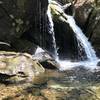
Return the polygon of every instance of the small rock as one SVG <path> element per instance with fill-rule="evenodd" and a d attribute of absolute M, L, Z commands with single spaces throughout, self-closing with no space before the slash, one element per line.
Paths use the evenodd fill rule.
<path fill-rule="evenodd" d="M 47 61 L 41 62 L 41 64 L 44 68 L 51 69 L 56 69 L 60 66 L 59 65 L 56 61 L 48 60 Z"/>
<path fill-rule="evenodd" d="M 43 51 L 45 52 L 40 52 L 35 54 L 34 56 L 33 54 L 33 60 L 38 60 L 44 68 L 53 69 L 55 69 L 59 67 L 59 65 L 55 60 L 53 56 L 48 53 L 50 52 Z"/>
<path fill-rule="evenodd" d="M 47 60 L 54 60 L 54 58 L 47 52 L 41 52 L 39 53 L 35 53 L 37 54 L 33 55 L 33 59 L 36 60 L 40 61 L 38 62 L 43 62 Z"/>

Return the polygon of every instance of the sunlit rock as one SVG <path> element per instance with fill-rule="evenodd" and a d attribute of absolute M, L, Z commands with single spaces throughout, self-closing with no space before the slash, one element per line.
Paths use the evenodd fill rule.
<path fill-rule="evenodd" d="M 0 69 L 0 78 L 1 76 L 0 80 L 3 81 L 9 81 L 13 82 L 16 81 L 14 82 L 23 81 L 34 81 L 34 77 L 40 75 L 45 72 L 44 68 L 42 66 L 39 62 L 32 59 L 31 55 L 23 53 L 22 55 L 22 53 L 8 52 L 2 52 L 1 50 L 0 55 L 0 66 L 1 64 Z M 5 76 L 5 80 L 4 78 Z"/>

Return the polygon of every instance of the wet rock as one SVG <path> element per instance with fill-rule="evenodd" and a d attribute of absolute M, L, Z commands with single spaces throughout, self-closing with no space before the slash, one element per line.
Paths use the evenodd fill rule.
<path fill-rule="evenodd" d="M 48 53 L 50 52 L 43 51 L 45 52 L 40 52 L 34 55 L 33 54 L 33 59 L 36 60 L 40 61 L 38 62 L 43 62 L 47 60 L 54 60 L 53 56 Z"/>
<path fill-rule="evenodd" d="M 74 86 L 75 85 L 69 86 L 67 87 L 65 83 L 65 85 L 54 82 L 49 82 L 48 89 L 45 89 L 41 91 L 43 95 L 47 98 L 48 98 L 48 100 L 54 99 L 57 100 L 93 100 L 98 99 L 99 100 L 100 96 L 99 93 L 100 89 L 99 85 L 88 86 L 88 83 L 87 86 L 83 87 L 85 86 L 80 85 Z"/>
<path fill-rule="evenodd" d="M 79 26 L 82 26 L 80 27 L 84 28 L 86 24 L 88 19 L 90 16 L 91 12 L 93 9 L 93 7 L 94 3 L 95 5 L 94 0 L 87 0 L 89 1 L 81 0 L 76 0 L 76 2 L 74 6 L 75 6 L 75 18 Z"/>
<path fill-rule="evenodd" d="M 36 60 L 38 60 L 44 68 L 53 69 L 55 69 L 59 67 L 59 65 L 55 60 L 55 59 L 49 52 L 43 51 L 45 52 L 40 52 L 34 55 L 33 54 L 33 59 Z"/>
<path fill-rule="evenodd" d="M 44 68 L 51 69 L 56 69 L 60 66 L 59 65 L 56 61 L 52 60 L 54 61 L 50 60 L 46 60 L 48 61 L 41 62 L 41 64 Z"/>
<path fill-rule="evenodd" d="M 98 62 L 97 66 L 100 66 L 100 62 Z"/>
<path fill-rule="evenodd" d="M 33 60 L 31 55 L 23 53 L 7 52 L 0 52 L 0 78 L 1 76 L 0 80 L 3 81 L 18 82 L 29 81 L 31 81 L 29 82 L 34 81 L 35 76 L 37 76 L 45 72 L 45 71 L 41 64 L 37 61 Z M 3 76 L 5 76 L 5 80 L 4 78 Z"/>
<path fill-rule="evenodd" d="M 91 40 L 93 45 L 95 48 L 97 52 L 98 56 L 100 56 L 99 51 L 100 53 L 100 40 L 99 42 L 100 38 L 100 28 L 99 30 L 100 22 L 100 6 L 95 6 L 92 12 L 90 17 L 89 18 L 87 26 L 87 28 L 86 32 L 89 37 L 89 40 Z M 99 3 L 99 5 L 100 5 L 100 4 Z"/>
<path fill-rule="evenodd" d="M 64 92 L 57 91 L 53 89 L 43 89 L 45 90 L 41 90 L 42 95 L 45 95 L 43 96 L 49 100 L 63 100 L 61 99 L 65 100 L 64 97 L 65 96 Z"/>
<path fill-rule="evenodd" d="M 57 78 L 62 78 L 65 74 L 62 72 L 61 72 L 58 70 L 46 69 L 45 75 L 49 78 L 51 79 L 52 77 L 56 79 Z"/>
<path fill-rule="evenodd" d="M 19 39 L 15 39 L 11 44 L 11 45 L 13 49 L 13 51 L 20 52 L 26 52 L 32 55 L 34 54 L 37 47 L 37 45 L 35 45 L 35 44 L 31 42 L 26 39 L 21 38 Z M 3 50 L 3 49 L 2 48 L 2 50 Z"/>
<path fill-rule="evenodd" d="M 65 13 L 72 12 L 74 9 L 75 13 L 74 11 L 75 15 L 74 16 L 76 21 L 80 27 L 81 26 L 83 29 L 85 24 L 86 23 L 91 12 L 93 8 L 93 5 L 95 5 L 95 1 L 93 0 L 87 0 L 89 1 L 83 0 L 73 0 L 73 6 L 72 7 L 70 5 L 68 9 L 67 8 L 67 12 Z M 72 1 L 69 0 L 55 0 L 61 3 L 63 5 L 67 4 Z M 70 7 L 71 7 L 71 9 L 69 9 Z"/>

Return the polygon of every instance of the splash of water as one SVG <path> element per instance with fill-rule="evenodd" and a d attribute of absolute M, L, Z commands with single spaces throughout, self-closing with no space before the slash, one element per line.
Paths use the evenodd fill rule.
<path fill-rule="evenodd" d="M 91 69 L 95 69 L 98 62 L 98 59 L 93 48 L 92 47 L 92 46 L 88 40 L 88 39 L 84 34 L 81 29 L 77 26 L 75 21 L 73 17 L 74 16 L 70 16 L 64 13 L 64 12 L 61 5 L 54 1 L 49 0 L 51 1 L 51 6 L 50 4 L 51 9 L 56 13 L 54 14 L 58 14 L 56 15 L 60 17 L 58 18 L 67 23 L 68 23 L 74 32 L 79 43 L 80 41 L 81 45 L 84 49 L 87 57 L 87 61 L 73 62 L 67 60 L 65 61 L 61 61 L 57 55 L 56 60 L 58 62 L 60 66 L 60 70 L 72 69 L 74 67 L 78 66 L 82 66 L 87 67 Z M 53 23 L 51 15 L 50 8 L 48 10 L 48 14 L 51 26 L 51 31 L 53 32 L 53 36 L 52 34 L 54 41 L 54 45 L 56 46 L 54 46 L 56 50 L 55 50 L 57 54 L 56 43 L 54 34 Z"/>
<path fill-rule="evenodd" d="M 35 52 L 35 55 L 40 53 L 45 52 L 43 49 L 38 46 Z"/>

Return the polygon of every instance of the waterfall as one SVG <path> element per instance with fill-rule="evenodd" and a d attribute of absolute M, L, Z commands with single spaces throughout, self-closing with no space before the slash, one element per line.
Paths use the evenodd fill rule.
<path fill-rule="evenodd" d="M 54 57 L 57 58 L 58 57 L 57 48 L 55 37 L 54 28 L 54 24 L 52 19 L 51 10 L 49 6 L 48 5 L 47 16 L 48 16 L 50 29 L 49 32 L 52 36 L 53 40 L 54 53 Z M 47 1 L 50 3 L 51 1 L 52 0 Z"/>
<path fill-rule="evenodd" d="M 90 43 L 88 40 L 88 39 L 84 34 L 81 29 L 77 26 L 73 17 L 74 16 L 71 16 L 65 15 L 67 19 L 65 22 L 68 23 L 74 32 L 78 41 L 80 42 L 85 51 L 86 55 L 88 59 L 88 60 L 92 61 L 97 60 L 97 58 L 95 52 Z"/>
<path fill-rule="evenodd" d="M 94 69 L 95 69 L 98 61 L 98 59 L 93 48 L 92 47 L 89 41 L 88 40 L 88 39 L 84 34 L 81 29 L 77 26 L 75 21 L 73 17 L 74 16 L 70 16 L 64 13 L 63 9 L 62 9 L 63 7 L 56 2 L 51 0 L 49 0 L 50 5 L 49 3 L 47 14 L 49 19 L 50 25 L 51 26 L 50 33 L 52 34 L 54 47 L 55 48 L 56 60 L 59 64 L 60 66 L 60 70 L 64 70 L 68 69 L 67 70 L 77 66 L 83 66 L 87 68 Z M 81 43 L 82 48 L 83 47 L 87 57 L 87 60 L 86 61 L 72 62 L 67 60 L 63 61 L 60 60 L 57 53 L 56 43 L 54 31 L 54 27 L 53 29 L 54 25 L 52 19 L 51 11 L 53 11 L 59 18 L 61 20 L 69 24 L 69 25 L 72 29 L 75 34 L 76 37 L 79 43 Z"/>

